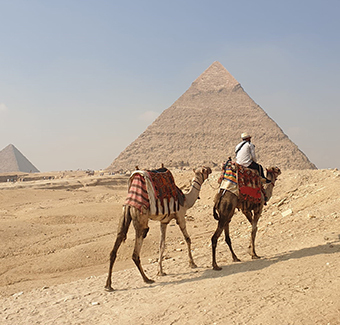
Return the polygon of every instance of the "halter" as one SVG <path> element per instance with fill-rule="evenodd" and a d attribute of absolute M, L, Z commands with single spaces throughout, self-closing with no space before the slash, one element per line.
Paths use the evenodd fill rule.
<path fill-rule="evenodd" d="M 281 173 L 281 172 L 278 168 L 278 171 L 275 171 L 274 168 L 270 168 L 272 169 L 268 169 L 267 172 L 268 173 L 272 173 L 274 177 L 274 179 L 275 180 L 271 181 L 271 185 L 274 187 L 275 186 L 275 182 L 277 179 L 277 178 Z M 276 166 L 275 168 L 277 168 Z"/>
<path fill-rule="evenodd" d="M 200 191 L 202 185 L 204 181 L 204 178 L 203 173 L 200 173 L 200 174 L 202 177 L 202 183 L 201 183 L 194 178 L 192 181 L 192 187 L 199 191 Z M 198 184 L 199 186 L 199 188 L 197 188 L 196 189 L 195 184 Z"/>

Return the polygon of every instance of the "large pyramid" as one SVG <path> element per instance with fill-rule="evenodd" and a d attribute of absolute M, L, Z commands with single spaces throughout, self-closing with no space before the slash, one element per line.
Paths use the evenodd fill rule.
<path fill-rule="evenodd" d="M 0 152 L 0 173 L 15 172 L 25 172 L 29 173 L 31 172 L 35 173 L 40 171 L 17 149 L 14 145 L 10 144 Z"/>
<path fill-rule="evenodd" d="M 118 156 L 108 168 L 113 171 L 134 169 L 136 165 L 144 169 L 159 168 L 162 162 L 167 167 L 196 166 L 206 164 L 212 167 L 218 165 L 230 156 L 234 158 L 234 148 L 241 141 L 240 136 L 243 131 L 252 134 L 252 141 L 256 146 L 256 151 L 259 163 L 266 167 L 274 165 L 284 169 L 317 169 L 299 149 L 264 111 L 261 107 L 254 102 L 243 89 L 238 81 L 218 62 L 215 62 L 193 82 L 191 86 L 172 106 L 167 109 L 133 142 Z"/>

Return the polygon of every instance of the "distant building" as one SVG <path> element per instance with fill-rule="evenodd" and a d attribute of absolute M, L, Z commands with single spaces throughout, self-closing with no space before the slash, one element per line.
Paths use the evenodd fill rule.
<path fill-rule="evenodd" d="M 36 173 L 40 171 L 12 144 L 10 144 L 6 147 L 0 151 L 0 173 L 24 172 L 29 173 Z"/>

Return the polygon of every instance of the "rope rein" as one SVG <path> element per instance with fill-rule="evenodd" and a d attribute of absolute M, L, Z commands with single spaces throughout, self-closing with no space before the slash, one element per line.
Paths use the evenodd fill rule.
<path fill-rule="evenodd" d="M 217 187 L 214 187 L 211 183 L 211 178 L 210 180 L 208 177 L 207 182 L 210 186 L 212 189 L 216 190 L 220 188 L 220 186 L 218 183 Z"/>

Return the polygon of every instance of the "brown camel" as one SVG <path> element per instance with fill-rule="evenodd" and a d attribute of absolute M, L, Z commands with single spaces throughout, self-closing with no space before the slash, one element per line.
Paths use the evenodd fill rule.
<path fill-rule="evenodd" d="M 265 198 L 263 194 L 260 203 L 255 203 L 243 200 L 234 194 L 226 190 L 225 193 L 222 197 L 220 192 L 215 195 L 215 203 L 213 210 L 214 218 L 219 221 L 217 228 L 211 240 L 212 242 L 212 265 L 214 270 L 219 270 L 223 269 L 216 264 L 216 248 L 218 239 L 224 229 L 225 235 L 225 240 L 229 247 L 234 262 L 240 261 L 233 250 L 229 233 L 229 224 L 234 214 L 236 208 L 240 209 L 252 225 L 251 238 L 249 248 L 249 252 L 253 259 L 261 258 L 255 253 L 255 240 L 257 229 L 257 224 L 262 212 L 265 202 Z M 277 178 L 281 173 L 280 169 L 276 166 L 271 168 L 267 169 L 267 178 L 272 182 L 265 185 L 265 189 L 264 189 L 267 201 L 271 198 L 274 185 Z"/>
<path fill-rule="evenodd" d="M 201 186 L 208 177 L 211 172 L 210 167 L 202 167 L 194 170 L 195 175 L 192 181 L 190 190 L 184 194 L 185 196 L 184 206 L 180 205 L 179 209 L 176 213 L 160 215 L 154 215 L 150 214 L 150 209 L 146 210 L 142 215 L 139 210 L 132 206 L 126 205 L 123 208 L 123 214 L 119 222 L 116 240 L 113 248 L 110 254 L 110 261 L 108 277 L 106 282 L 105 289 L 108 291 L 113 291 L 111 278 L 113 266 L 116 258 L 117 252 L 121 244 L 126 238 L 130 223 L 132 220 L 135 230 L 135 245 L 132 258 L 138 269 L 143 279 L 147 283 L 151 283 L 155 282 L 147 277 L 143 270 L 140 259 L 140 253 L 143 241 L 147 234 L 149 229 L 148 224 L 149 219 L 160 221 L 161 236 L 158 266 L 158 275 L 164 276 L 162 265 L 163 255 L 165 248 L 165 240 L 167 225 L 173 219 L 175 219 L 183 234 L 187 244 L 189 260 L 189 265 L 193 268 L 197 267 L 194 262 L 191 252 L 191 240 L 186 228 L 185 214 L 187 210 L 192 207 L 198 198 Z"/>

